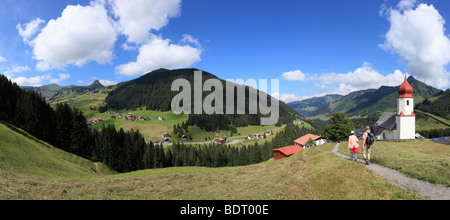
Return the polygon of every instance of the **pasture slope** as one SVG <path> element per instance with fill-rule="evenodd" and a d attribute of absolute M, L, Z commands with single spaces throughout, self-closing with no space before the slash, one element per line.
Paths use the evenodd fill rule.
<path fill-rule="evenodd" d="M 269 160 L 260 164 L 242 167 L 211 168 L 193 167 L 180 167 L 139 171 L 130 173 L 118 174 L 111 172 L 100 163 L 100 176 L 96 171 L 95 165 L 90 161 L 67 153 L 32 137 L 23 131 L 6 123 L 0 123 L 0 187 L 0 199 L 39 200 L 79 200 L 139 199 L 146 200 L 176 200 L 180 199 L 205 200 L 320 200 L 335 199 L 339 200 L 354 199 L 394 200 L 399 199 L 420 199 L 416 193 L 406 191 L 383 179 L 359 164 L 337 157 L 331 152 L 334 145 L 329 144 L 304 150 L 289 158 L 278 161 Z"/>

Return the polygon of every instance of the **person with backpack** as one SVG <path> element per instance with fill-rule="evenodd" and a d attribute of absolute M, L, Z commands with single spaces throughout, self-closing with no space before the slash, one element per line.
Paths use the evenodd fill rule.
<path fill-rule="evenodd" d="M 363 135 L 363 156 L 366 163 L 366 165 L 370 165 L 371 154 L 372 150 L 372 146 L 375 140 L 374 134 L 371 131 L 369 126 L 366 126 L 365 128 L 366 130 L 364 134 Z"/>

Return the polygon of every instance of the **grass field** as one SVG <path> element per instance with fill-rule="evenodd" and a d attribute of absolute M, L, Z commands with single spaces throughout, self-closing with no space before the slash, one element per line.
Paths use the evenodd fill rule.
<path fill-rule="evenodd" d="M 374 144 L 372 151 L 372 161 L 380 165 L 394 169 L 414 178 L 436 183 L 443 184 L 450 186 L 450 146 L 438 144 L 431 141 L 401 142 L 383 142 L 379 141 Z M 345 141 L 340 147 L 339 152 L 346 155 L 350 155 L 347 147 L 348 145 Z M 362 154 L 358 153 L 358 158 L 363 159 Z"/>
<path fill-rule="evenodd" d="M 417 195 L 405 191 L 374 174 L 365 167 L 337 157 L 331 151 L 333 144 L 306 149 L 291 157 L 280 161 L 271 160 L 253 166 L 218 168 L 182 167 L 139 171 L 130 173 L 111 175 L 100 175 L 95 172 L 93 163 L 81 158 L 63 152 L 47 144 L 34 139 L 22 131 L 11 126 L 0 125 L 0 184 L 0 199 L 77 199 L 144 199 L 155 200 L 159 199 L 174 200 L 183 199 L 206 200 L 214 199 L 223 200 L 252 200 L 259 199 L 264 200 L 333 199 L 418 199 Z M 102 173 L 108 168 L 101 166 Z"/>

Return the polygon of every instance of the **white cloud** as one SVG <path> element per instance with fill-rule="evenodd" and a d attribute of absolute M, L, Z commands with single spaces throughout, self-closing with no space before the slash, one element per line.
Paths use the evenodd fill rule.
<path fill-rule="evenodd" d="M 147 42 L 150 37 L 150 31 L 153 30 L 159 31 L 160 29 L 168 24 L 170 18 L 179 16 L 181 8 L 181 0 L 135 0 L 131 3 L 127 0 L 109 0 L 108 2 L 111 4 L 115 17 L 119 19 L 118 22 L 121 28 L 121 32 L 128 36 L 128 42 L 140 44 Z"/>
<path fill-rule="evenodd" d="M 38 36 L 34 40 L 34 58 L 39 61 L 36 67 L 39 70 L 45 70 L 57 68 L 62 68 L 68 65 L 82 66 L 88 62 L 95 61 L 101 64 L 108 63 L 113 59 L 113 49 L 117 38 L 115 30 L 108 17 L 107 12 L 101 3 L 91 2 L 89 6 L 71 5 L 67 6 L 60 17 L 55 20 L 50 20 Z"/>
<path fill-rule="evenodd" d="M 302 82 L 306 81 L 306 75 L 299 70 L 297 70 L 288 72 L 282 74 L 282 78 L 283 80 L 292 81 L 298 81 Z"/>
<path fill-rule="evenodd" d="M 49 78 L 48 80 L 51 82 L 56 84 L 60 82 L 61 81 L 63 81 L 70 78 L 70 74 L 66 73 L 67 74 L 62 73 L 57 75 L 60 77 L 58 78 Z"/>
<path fill-rule="evenodd" d="M 192 44 L 197 47 L 201 47 L 201 45 L 198 40 L 199 39 L 194 38 L 193 36 L 188 34 L 184 34 L 183 36 L 183 40 L 182 38 L 181 43 L 188 43 Z"/>
<path fill-rule="evenodd" d="M 51 74 L 36 76 L 27 78 L 22 76 L 14 78 L 12 77 L 8 77 L 11 81 L 16 83 L 21 86 L 40 86 L 45 84 L 54 83 L 59 83 L 59 82 L 67 79 L 70 78 L 70 74 L 66 74 L 62 73 L 63 74 L 58 74 L 58 78 L 53 78 Z"/>
<path fill-rule="evenodd" d="M 45 76 L 36 76 L 34 77 L 28 78 L 24 77 L 20 77 L 14 78 L 8 77 L 11 81 L 16 83 L 20 86 L 39 86 L 43 85 L 44 80 Z"/>
<path fill-rule="evenodd" d="M 34 43 L 31 40 L 31 38 L 35 36 L 40 30 L 40 25 L 45 23 L 45 21 L 39 18 L 36 19 L 28 23 L 23 25 L 20 22 L 16 27 L 21 37 L 22 37 L 24 42 L 31 45 Z"/>
<path fill-rule="evenodd" d="M 154 35 L 148 42 L 140 47 L 137 61 L 122 65 L 116 67 L 117 73 L 122 75 L 131 76 L 141 75 L 159 68 L 166 68 L 170 69 L 191 67 L 190 66 L 195 63 L 201 61 L 200 56 L 202 52 L 201 50 L 187 45 L 183 46 L 172 44 L 170 44 L 170 40 L 161 38 Z"/>
<path fill-rule="evenodd" d="M 15 73 L 20 73 L 32 70 L 27 66 L 15 66 L 11 67 L 7 68 L 7 69 L 4 73 L 4 75 L 7 75 L 14 76 Z"/>
<path fill-rule="evenodd" d="M 107 80 L 99 80 L 100 83 L 105 86 L 117 85 L 118 83 L 118 82 Z"/>
<path fill-rule="evenodd" d="M 5 59 L 7 58 L 5 58 L 1 56 L 0 57 L 0 63 L 8 61 Z"/>
<path fill-rule="evenodd" d="M 321 87 L 330 93 L 337 94 L 345 95 L 351 92 L 359 90 L 368 89 L 377 89 L 383 86 L 397 86 L 401 84 L 404 80 L 404 74 L 399 70 L 393 71 L 395 72 L 384 76 L 381 74 L 369 63 L 365 62 L 362 67 L 359 68 L 352 72 L 342 74 L 332 73 L 326 73 L 316 77 L 323 83 L 327 85 L 336 84 L 340 85 L 338 89 L 327 87 Z"/>
<path fill-rule="evenodd" d="M 412 9 L 417 1 L 418 0 L 402 0 L 398 3 L 397 7 L 401 10 L 405 10 Z"/>
<path fill-rule="evenodd" d="M 379 46 L 384 50 L 395 52 L 408 62 L 408 67 L 413 76 L 428 84 L 439 88 L 443 88 L 450 85 L 450 74 L 446 67 L 450 62 L 450 41 L 449 37 L 445 35 L 445 20 L 434 7 L 433 5 L 420 4 L 414 10 L 413 8 L 415 1 L 404 1 L 399 2 L 398 9 L 390 9 L 388 15 L 388 19 L 391 24 L 390 30 L 385 36 L 385 42 Z"/>

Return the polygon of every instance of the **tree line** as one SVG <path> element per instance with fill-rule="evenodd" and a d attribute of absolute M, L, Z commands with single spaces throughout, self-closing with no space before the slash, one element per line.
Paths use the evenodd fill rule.
<path fill-rule="evenodd" d="M 449 137 L 450 135 L 450 128 L 446 128 L 448 129 L 434 129 L 424 130 L 418 131 L 419 134 L 426 138 L 434 138 Z"/>

